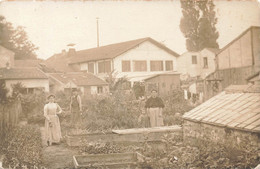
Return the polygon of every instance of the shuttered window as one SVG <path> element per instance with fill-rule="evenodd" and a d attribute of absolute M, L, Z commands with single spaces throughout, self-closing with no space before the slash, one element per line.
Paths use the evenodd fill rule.
<path fill-rule="evenodd" d="M 140 71 L 147 71 L 147 62 L 145 61 L 134 61 L 134 70 L 135 72 Z"/>
<path fill-rule="evenodd" d="M 111 61 L 100 61 L 102 62 L 98 62 L 98 73 L 107 73 L 111 72 Z"/>
<path fill-rule="evenodd" d="M 151 61 L 150 64 L 150 70 L 153 71 L 163 71 L 163 61 Z"/>
<path fill-rule="evenodd" d="M 88 63 L 88 72 L 93 73 L 94 73 L 94 63 Z"/>
<path fill-rule="evenodd" d="M 166 61 L 165 63 L 166 67 L 166 71 L 173 71 L 173 61 Z"/>
<path fill-rule="evenodd" d="M 131 65 L 130 61 L 123 60 L 122 63 L 122 72 L 130 72 L 131 70 Z"/>

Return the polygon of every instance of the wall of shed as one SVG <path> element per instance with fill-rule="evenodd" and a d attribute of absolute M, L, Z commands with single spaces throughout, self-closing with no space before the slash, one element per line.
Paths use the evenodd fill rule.
<path fill-rule="evenodd" d="M 169 94 L 169 92 L 175 89 L 180 87 L 180 76 L 179 74 L 177 75 L 160 75 L 153 78 L 148 79 L 144 82 L 149 83 L 154 83 L 158 84 L 159 90 L 159 95 L 165 95 Z M 148 95 L 150 95 L 150 91 L 146 91 Z"/>
<path fill-rule="evenodd" d="M 9 66 L 12 67 L 14 66 L 14 57 L 15 53 L 10 50 L 7 49 L 1 46 L 0 47 L 0 68 L 6 67 L 6 63 L 9 63 Z"/>
<path fill-rule="evenodd" d="M 259 147 L 260 147 L 260 134 L 248 132 L 240 130 L 233 129 L 221 127 L 213 125 L 185 120 L 184 119 L 183 130 L 183 140 L 186 144 L 191 145 L 196 145 L 200 144 L 201 141 L 212 142 L 218 144 L 220 144 L 229 148 L 237 149 L 245 151 L 246 150 L 250 151 L 255 150 Z"/>

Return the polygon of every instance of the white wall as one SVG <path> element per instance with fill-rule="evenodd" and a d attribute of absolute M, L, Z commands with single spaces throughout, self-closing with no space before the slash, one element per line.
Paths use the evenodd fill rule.
<path fill-rule="evenodd" d="M 45 90 L 45 92 L 49 92 L 49 80 L 47 79 L 23 79 L 25 80 L 19 79 L 21 80 L 5 80 L 6 86 L 9 90 L 10 93 L 12 93 L 12 89 L 11 85 L 20 82 L 22 83 L 24 87 L 29 88 L 44 88 Z"/>
<path fill-rule="evenodd" d="M 151 74 L 167 72 L 166 70 L 165 72 L 165 61 L 168 60 L 172 60 L 173 62 L 173 67 L 174 71 L 177 71 L 177 62 L 176 57 L 175 57 L 164 50 L 156 46 L 150 42 L 148 41 L 147 41 L 132 49 L 125 53 L 113 59 L 114 67 L 115 71 L 118 72 L 117 77 L 121 77 L 125 76 L 130 77 L 134 77 L 142 75 L 147 75 Z M 134 72 L 133 69 L 133 61 L 136 60 L 146 60 L 147 62 L 147 72 Z M 162 60 L 164 64 L 164 71 L 150 71 L 150 61 L 152 60 Z M 122 72 L 122 60 L 130 60 L 131 62 L 131 72 Z"/>
<path fill-rule="evenodd" d="M 178 68 L 178 72 L 181 73 L 181 77 L 184 77 L 184 75 L 188 75 L 191 77 L 201 76 L 203 78 L 207 76 L 209 74 L 215 71 L 216 68 L 215 63 L 215 54 L 207 49 L 203 49 L 202 51 L 198 52 L 188 52 L 184 53 L 179 57 L 177 59 Z M 196 55 L 197 57 L 197 64 L 192 64 L 192 55 Z M 208 61 L 208 68 L 204 68 L 204 63 L 203 58 L 206 57 L 207 57 Z"/>

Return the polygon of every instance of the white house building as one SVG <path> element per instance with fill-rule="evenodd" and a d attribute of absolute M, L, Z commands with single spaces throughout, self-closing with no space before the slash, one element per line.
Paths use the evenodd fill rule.
<path fill-rule="evenodd" d="M 177 69 L 180 74 L 181 72 L 181 77 L 183 80 L 187 78 L 188 77 L 196 77 L 198 76 L 202 78 L 203 79 L 208 75 L 216 70 L 216 55 L 219 51 L 219 49 L 210 48 L 206 48 L 198 52 L 186 52 L 181 55 L 177 59 L 178 69 Z"/>
<path fill-rule="evenodd" d="M 5 83 L 6 88 L 8 89 L 10 95 L 12 92 L 12 85 L 14 84 L 21 83 L 26 90 L 27 93 L 33 93 L 37 90 L 42 90 L 46 92 L 49 92 L 49 82 L 48 78 L 44 72 L 43 72 L 39 69 L 34 67 L 28 68 L 13 68 L 8 67 L 4 68 L 0 68 L 0 80 L 3 80 Z"/>
<path fill-rule="evenodd" d="M 79 70 L 80 71 L 86 71 L 93 74 L 103 78 L 105 76 L 109 73 L 113 72 L 116 76 L 118 78 L 126 76 L 130 79 L 136 77 L 140 76 L 144 76 L 169 72 L 177 71 L 177 58 L 179 55 L 170 49 L 156 41 L 151 38 L 144 38 L 120 43 L 113 44 L 90 49 L 78 51 L 71 49 L 67 52 L 62 52 L 61 54 L 57 54 L 48 59 L 47 62 L 52 62 L 53 67 L 62 68 L 58 71 L 70 72 Z M 63 67 L 59 66 L 63 61 Z"/>

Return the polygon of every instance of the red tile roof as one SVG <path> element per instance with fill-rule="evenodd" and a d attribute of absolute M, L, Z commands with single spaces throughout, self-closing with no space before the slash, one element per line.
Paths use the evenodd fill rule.
<path fill-rule="evenodd" d="M 90 73 L 82 72 L 71 72 L 67 73 L 50 73 L 49 76 L 55 79 L 64 84 L 66 84 L 70 82 L 74 82 L 73 83 L 79 86 L 92 86 L 103 85 L 107 85 L 107 82 Z"/>
<path fill-rule="evenodd" d="M 76 51 L 76 57 L 71 58 L 71 60 L 70 64 L 77 63 L 85 62 L 90 61 L 94 61 L 98 60 L 109 59 L 114 58 L 124 53 L 133 48 L 146 41 L 148 41 L 161 48 L 170 54 L 176 57 L 180 56 L 179 55 L 170 49 L 156 41 L 151 38 L 143 38 L 141 39 L 140 39 L 124 42 L 113 44 L 96 48 L 88 49 L 86 50 Z"/>
<path fill-rule="evenodd" d="M 238 129 L 253 132 L 260 132 L 260 108 L 259 110 L 260 104 L 260 86 L 240 86 L 233 85 L 228 87 L 225 91 L 203 103 L 190 111 L 184 114 L 183 117 L 184 119 L 193 121 L 197 122 L 206 123 L 214 125 Z"/>
<path fill-rule="evenodd" d="M 47 67 L 51 69 L 53 69 L 57 72 L 72 72 L 76 71 L 71 67 L 67 65 L 70 63 L 70 59 L 73 57 L 70 57 L 66 54 L 56 54 L 54 55 L 53 56 L 49 58 L 44 62 Z"/>
<path fill-rule="evenodd" d="M 13 79 L 46 79 L 48 78 L 44 72 L 43 72 L 39 69 L 35 67 L 30 67 L 32 68 L 9 68 L 11 69 L 4 68 L 0 68 L 0 79 L 6 79 L 4 80 Z"/>

